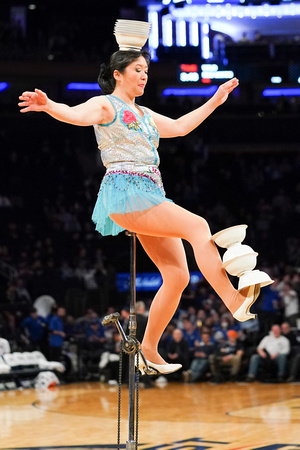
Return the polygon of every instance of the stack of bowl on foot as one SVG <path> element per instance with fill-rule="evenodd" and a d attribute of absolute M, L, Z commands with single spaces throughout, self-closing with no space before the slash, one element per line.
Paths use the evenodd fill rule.
<path fill-rule="evenodd" d="M 213 235 L 212 240 L 219 246 L 227 249 L 224 254 L 222 260 L 224 269 L 231 275 L 239 277 L 238 289 L 240 290 L 247 287 L 258 284 L 261 288 L 274 282 L 267 273 L 259 270 L 252 270 L 256 267 L 258 253 L 254 251 L 251 247 L 242 243 L 245 238 L 247 225 L 238 225 L 223 230 Z"/>

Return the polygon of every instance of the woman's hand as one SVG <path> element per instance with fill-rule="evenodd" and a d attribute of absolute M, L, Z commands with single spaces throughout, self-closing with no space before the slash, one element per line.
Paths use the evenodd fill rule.
<path fill-rule="evenodd" d="M 221 85 L 219 87 L 213 97 L 218 103 L 220 105 L 224 103 L 227 99 L 229 94 L 239 85 L 239 80 L 236 78 L 232 78 L 234 79 L 229 80 Z"/>
<path fill-rule="evenodd" d="M 42 91 L 36 88 L 34 92 L 26 91 L 22 93 L 22 95 L 18 98 L 23 101 L 17 104 L 21 107 L 21 108 L 20 112 L 25 113 L 25 112 L 34 111 L 38 112 L 39 111 L 45 111 L 47 106 L 48 98 L 46 94 Z"/>

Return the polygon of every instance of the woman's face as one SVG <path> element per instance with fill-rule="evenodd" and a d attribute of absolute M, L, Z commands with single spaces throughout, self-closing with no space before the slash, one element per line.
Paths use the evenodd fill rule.
<path fill-rule="evenodd" d="M 148 66 L 146 61 L 144 57 L 140 56 L 139 58 L 127 66 L 123 74 L 117 71 L 114 72 L 114 75 L 117 82 L 117 85 L 129 92 L 135 97 L 140 96 L 144 93 L 144 89 L 146 85 L 148 78 Z"/>

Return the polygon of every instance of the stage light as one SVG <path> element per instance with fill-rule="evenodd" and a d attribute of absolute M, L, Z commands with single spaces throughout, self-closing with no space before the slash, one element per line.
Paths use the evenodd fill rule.
<path fill-rule="evenodd" d="M 215 72 L 213 71 L 205 71 L 201 72 L 201 78 L 206 79 L 222 79 L 220 80 L 226 79 L 230 79 L 234 77 L 234 72 L 230 70 L 226 70 L 222 71 L 223 70 Z"/>
<path fill-rule="evenodd" d="M 199 23 L 195 21 L 191 22 L 190 21 L 189 32 L 189 41 L 191 46 L 198 47 L 199 43 Z"/>
<path fill-rule="evenodd" d="M 198 82 L 200 78 L 199 74 L 196 72 L 181 72 L 179 78 L 181 82 Z"/>
<path fill-rule="evenodd" d="M 217 90 L 219 86 L 209 86 L 209 87 L 187 88 L 166 88 L 162 93 L 163 96 L 198 96 L 209 97 L 213 95 Z"/>
<path fill-rule="evenodd" d="M 6 82 L 0 82 L 0 92 L 4 91 L 5 90 L 9 87 L 9 84 Z"/>
<path fill-rule="evenodd" d="M 169 47 L 173 46 L 173 24 L 171 19 L 167 19 L 166 16 L 163 16 L 162 19 L 162 29 L 163 35 L 162 37 L 164 46 Z"/>
<path fill-rule="evenodd" d="M 149 47 L 156 50 L 159 44 L 159 32 L 158 15 L 157 11 L 149 11 L 148 16 L 148 21 L 152 24 L 149 39 Z"/>
<path fill-rule="evenodd" d="M 67 90 L 101 90 L 98 84 L 99 83 L 91 83 L 75 82 L 71 82 L 73 83 L 69 83 L 66 87 Z"/>
<path fill-rule="evenodd" d="M 216 64 L 202 64 L 201 66 L 201 70 L 206 71 L 211 71 L 215 72 L 218 71 L 218 65 Z"/>
<path fill-rule="evenodd" d="M 279 76 L 272 76 L 271 79 L 271 83 L 276 84 L 280 84 L 282 82 L 282 78 Z"/>
<path fill-rule="evenodd" d="M 210 48 L 209 29 L 209 24 L 207 23 L 203 23 L 201 29 L 201 50 L 203 59 L 209 59 L 210 57 Z"/>
<path fill-rule="evenodd" d="M 186 22 L 183 20 L 178 20 L 180 21 L 176 21 L 176 45 L 179 47 L 185 47 L 186 45 Z"/>
<path fill-rule="evenodd" d="M 198 72 L 198 65 L 196 64 L 181 64 L 180 66 L 180 70 L 186 72 Z"/>
<path fill-rule="evenodd" d="M 300 96 L 300 88 L 266 88 L 262 93 L 263 97 L 271 97 L 290 96 Z"/>
<path fill-rule="evenodd" d="M 181 64 L 179 68 L 179 81 L 182 82 L 198 82 L 200 78 L 200 76 L 198 70 L 198 65 L 196 64 Z"/>

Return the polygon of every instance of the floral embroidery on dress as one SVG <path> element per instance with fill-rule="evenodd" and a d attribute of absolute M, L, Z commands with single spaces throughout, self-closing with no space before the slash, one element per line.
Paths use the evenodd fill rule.
<path fill-rule="evenodd" d="M 135 131 L 142 130 L 142 128 L 137 120 L 137 119 L 133 112 L 132 112 L 128 110 L 122 109 L 120 113 L 120 117 L 122 122 L 126 125 L 129 130 L 134 129 Z"/>

